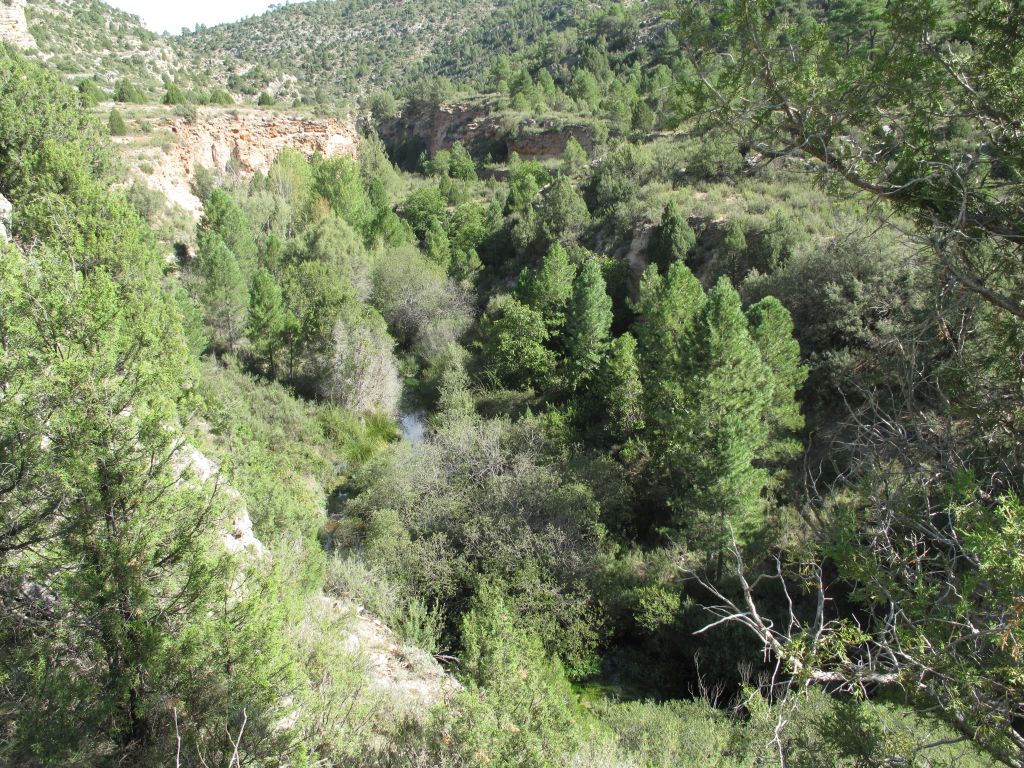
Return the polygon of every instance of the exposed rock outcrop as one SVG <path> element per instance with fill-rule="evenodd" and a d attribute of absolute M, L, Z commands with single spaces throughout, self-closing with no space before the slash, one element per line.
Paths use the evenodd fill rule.
<path fill-rule="evenodd" d="M 7 241 L 9 238 L 9 229 L 13 212 L 13 205 L 2 195 L 0 195 L 0 241 Z"/>
<path fill-rule="evenodd" d="M 25 0 L 0 0 L 0 39 L 9 43 L 18 48 L 35 48 L 35 41 L 29 31 L 25 10 Z"/>
<path fill-rule="evenodd" d="M 379 134 L 387 146 L 394 162 L 408 169 L 414 168 L 420 154 L 425 151 L 431 156 L 460 142 L 477 157 L 489 154 L 497 160 L 503 160 L 515 151 L 523 160 L 546 160 L 561 157 L 570 138 L 575 138 L 589 153 L 595 145 L 593 131 L 589 126 L 576 124 L 565 125 L 550 119 L 537 121 L 530 118 L 519 125 L 509 124 L 488 105 L 464 104 L 449 104 L 430 111 L 402 115 L 378 126 Z"/>
<path fill-rule="evenodd" d="M 337 597 L 322 596 L 315 599 L 316 609 L 335 614 L 354 613 L 347 631 L 340 640 L 348 651 L 362 658 L 370 685 L 390 699 L 394 707 L 421 713 L 431 706 L 444 700 L 461 688 L 459 682 L 449 675 L 433 657 L 421 649 L 402 643 L 390 628 L 364 611 L 362 607 Z"/>
<path fill-rule="evenodd" d="M 265 110 L 225 109 L 199 109 L 196 120 L 164 117 L 153 126 L 170 133 L 166 144 L 156 147 L 144 138 L 130 137 L 118 140 L 128 153 L 136 155 L 131 164 L 136 167 L 151 166 L 152 171 L 143 177 L 147 185 L 164 193 L 168 199 L 198 217 L 201 211 L 201 203 L 191 190 L 197 168 L 202 167 L 222 172 L 231 168 L 245 179 L 257 172 L 266 172 L 282 149 L 290 148 L 309 156 L 318 153 L 326 157 L 357 154 L 358 138 L 353 126 L 335 119 L 298 116 Z"/>
<path fill-rule="evenodd" d="M 595 144 L 594 137 L 591 129 L 582 125 L 570 125 L 560 126 L 548 120 L 540 123 L 524 125 L 518 136 L 507 140 L 507 151 L 510 156 L 514 151 L 521 159 L 540 161 L 561 158 L 570 138 L 574 138 L 590 154 Z"/>
<path fill-rule="evenodd" d="M 216 463 L 196 448 L 190 446 L 186 446 L 176 454 L 175 461 L 176 470 L 181 474 L 191 472 L 199 483 L 205 485 L 216 481 L 218 491 L 230 500 L 233 512 L 230 527 L 223 535 L 224 545 L 228 552 L 235 555 L 248 554 L 259 558 L 264 555 L 264 545 L 254 534 L 252 521 L 241 494 L 234 488 L 222 482 L 219 476 L 220 470 Z"/>

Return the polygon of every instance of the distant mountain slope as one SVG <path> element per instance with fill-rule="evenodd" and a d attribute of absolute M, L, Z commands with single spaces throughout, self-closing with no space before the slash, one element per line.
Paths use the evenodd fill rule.
<path fill-rule="evenodd" d="M 146 29 L 138 16 L 126 13 L 97 0 L 24 0 L 13 5 L 23 5 L 30 35 L 34 39 L 38 56 L 68 76 L 96 76 L 101 86 L 111 86 L 120 78 L 128 77 L 141 87 L 154 90 L 160 86 L 164 75 L 174 77 L 184 68 L 169 38 L 157 35 Z"/>
<path fill-rule="evenodd" d="M 575 0 L 366 0 L 315 0 L 304 3 L 277 7 L 264 14 L 240 22 L 198 29 L 177 39 L 180 45 L 195 57 L 199 68 L 210 72 L 235 90 L 253 94 L 270 88 L 282 73 L 295 77 L 294 89 L 280 92 L 284 97 L 320 97 L 321 101 L 348 98 L 385 86 L 406 84 L 423 75 L 440 74 L 463 80 L 477 75 L 492 56 L 532 42 L 551 31 L 583 19 L 600 4 Z"/>

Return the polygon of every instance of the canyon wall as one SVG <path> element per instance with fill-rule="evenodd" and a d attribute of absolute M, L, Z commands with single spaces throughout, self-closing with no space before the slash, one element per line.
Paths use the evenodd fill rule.
<path fill-rule="evenodd" d="M 30 48 L 35 47 L 35 42 L 29 31 L 26 17 L 24 0 L 0 0 L 0 39 L 9 43 L 18 48 Z"/>

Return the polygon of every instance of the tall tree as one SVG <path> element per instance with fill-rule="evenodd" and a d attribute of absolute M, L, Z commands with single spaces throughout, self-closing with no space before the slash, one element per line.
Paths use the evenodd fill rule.
<path fill-rule="evenodd" d="M 548 327 L 552 334 L 559 333 L 565 321 L 565 311 L 573 292 L 573 286 L 576 275 L 576 267 L 571 263 L 567 252 L 561 244 L 555 243 L 550 247 L 539 268 L 535 271 L 525 270 L 520 276 L 516 294 L 525 303 L 542 314 Z"/>
<path fill-rule="evenodd" d="M 612 441 L 622 443 L 640 433 L 644 426 L 643 403 L 643 389 L 636 354 L 636 340 L 631 334 L 627 333 L 613 340 L 596 376 L 595 389 L 605 432 Z"/>
<path fill-rule="evenodd" d="M 588 259 L 582 266 L 573 283 L 573 292 L 566 315 L 565 334 L 566 363 L 569 386 L 575 390 L 590 380 L 599 367 L 607 349 L 613 320 L 612 301 L 607 292 L 600 265 L 596 259 Z"/>
<path fill-rule="evenodd" d="M 651 261 L 657 265 L 662 273 L 666 272 L 672 263 L 679 261 L 685 262 L 687 255 L 696 244 L 696 235 L 674 201 L 670 201 L 664 208 L 661 222 L 651 239 L 649 250 Z"/>
<path fill-rule="evenodd" d="M 243 331 L 246 309 L 248 304 L 246 286 L 238 261 L 233 253 L 216 233 L 211 232 L 204 239 L 202 248 L 195 261 L 194 270 L 197 280 L 196 291 L 214 335 L 215 342 L 231 351 Z"/>
<path fill-rule="evenodd" d="M 282 342 L 281 336 L 285 326 L 285 311 L 283 306 L 281 289 L 271 274 L 265 269 L 261 268 L 254 276 L 249 296 L 248 315 L 246 330 L 250 345 L 257 359 L 268 362 L 270 377 L 276 376 L 276 366 L 275 355 Z"/>

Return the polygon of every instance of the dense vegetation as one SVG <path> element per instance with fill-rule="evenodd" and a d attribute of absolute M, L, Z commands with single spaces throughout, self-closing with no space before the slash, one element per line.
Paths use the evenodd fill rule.
<path fill-rule="evenodd" d="M 281 28 L 263 60 L 269 75 L 289 61 L 299 89 L 409 84 L 375 93 L 357 158 L 280 153 L 266 174 L 198 173 L 203 219 L 168 263 L 152 230 L 165 214 L 149 194 L 113 191 L 118 172 L 102 134 L 125 124 L 118 112 L 82 116 L 90 95 L 6 50 L 0 52 L 0 192 L 13 202 L 12 239 L 0 251 L 0 761 L 26 765 L 751 766 L 1024 766 L 1021 599 L 1020 333 L 1022 21 L 1009 4 L 708 2 L 673 12 L 655 5 L 465 7 L 446 27 L 423 31 L 414 7 L 312 2 L 193 36 L 212 53 L 282 18 L 333 28 L 354 18 L 352 57 L 320 61 Z M 388 624 L 402 642 L 442 661 L 461 684 L 430 707 L 395 705 L 348 641 L 356 604 Z M 476 131 L 440 141 L 417 132 L 452 98 L 474 111 Z M 402 23 L 425 36 L 373 47 L 371 30 Z M 230 532 L 248 519 L 259 541 L 234 552 Z M 170 109 L 195 99 L 171 81 L 161 96 Z M 123 102 L 147 98 L 123 83 Z"/>

